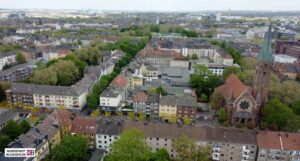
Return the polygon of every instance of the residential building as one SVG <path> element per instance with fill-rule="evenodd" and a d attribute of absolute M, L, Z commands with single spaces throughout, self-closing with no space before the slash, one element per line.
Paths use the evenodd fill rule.
<path fill-rule="evenodd" d="M 57 119 L 59 124 L 60 130 L 60 132 L 62 136 L 65 135 L 69 134 L 71 130 L 72 124 L 72 113 L 66 110 L 58 110 L 57 113 Z"/>
<path fill-rule="evenodd" d="M 277 40 L 276 43 L 276 51 L 275 49 L 276 54 L 283 54 L 291 56 L 297 58 L 299 61 L 300 57 L 300 42 L 298 41 L 285 41 Z"/>
<path fill-rule="evenodd" d="M 94 148 L 96 144 L 95 142 L 96 138 L 96 132 L 98 127 L 97 120 L 92 118 L 88 118 L 76 117 L 72 123 L 71 130 L 71 134 L 74 135 L 80 135 L 88 138 L 88 142 L 89 148 Z"/>
<path fill-rule="evenodd" d="M 172 142 L 176 139 L 181 136 L 186 136 L 191 139 L 195 141 L 196 145 L 201 146 L 206 146 L 211 147 L 212 151 L 211 150 L 212 159 L 216 161 L 235 161 L 239 160 L 246 161 L 255 161 L 257 147 L 256 142 L 256 131 L 247 129 L 235 129 L 208 127 L 196 127 L 184 125 L 179 126 L 175 124 L 150 123 L 146 124 L 142 122 L 129 121 L 125 121 L 123 128 L 123 130 L 128 130 L 134 128 L 141 130 L 145 135 L 145 141 L 151 148 L 153 152 L 161 148 L 165 148 L 169 153 L 172 159 L 176 159 L 177 155 L 175 150 L 172 146 Z"/>
<path fill-rule="evenodd" d="M 0 72 L 0 80 L 4 81 L 15 82 L 16 82 L 30 78 L 31 74 L 33 73 L 33 69 L 36 68 L 36 65 L 30 64 L 19 64 L 21 65 L 17 65 L 5 70 L 1 71 Z"/>
<path fill-rule="evenodd" d="M 170 96 L 162 96 L 160 97 L 159 108 L 159 117 L 163 119 L 171 122 L 175 122 L 177 117 L 177 98 L 174 96 L 168 95 Z"/>
<path fill-rule="evenodd" d="M 300 135 L 297 133 L 280 132 L 270 131 L 259 131 L 257 137 L 258 150 L 257 161 L 299 161 L 300 159 Z"/>
<path fill-rule="evenodd" d="M 147 96 L 147 102 L 146 100 L 147 109 L 151 110 L 150 111 L 150 116 L 154 118 L 158 118 L 159 116 L 159 102 L 160 98 L 159 94 L 152 94 L 150 92 Z"/>
<path fill-rule="evenodd" d="M 198 107 L 197 103 L 197 99 L 189 95 L 184 95 L 186 96 L 180 97 L 178 98 L 177 103 L 177 116 L 180 118 L 186 118 L 184 117 L 192 118 L 192 119 L 196 117 L 197 111 L 197 107 Z"/>
<path fill-rule="evenodd" d="M 136 112 L 141 112 L 145 113 L 150 114 L 150 109 L 147 109 L 147 103 L 146 105 L 147 99 L 147 94 L 145 92 L 141 91 L 142 92 L 137 92 L 137 93 L 133 95 L 133 110 Z"/>
<path fill-rule="evenodd" d="M 122 124 L 124 123 L 119 120 L 107 119 L 101 119 L 99 120 L 98 121 L 98 126 L 96 134 L 96 148 L 105 150 L 105 154 L 108 154 L 111 150 L 110 145 L 119 138 L 120 135 L 122 131 Z"/>
<path fill-rule="evenodd" d="M 10 65 L 16 63 L 16 53 L 12 52 L 8 52 L 6 53 L 0 53 L 0 70 L 2 70 L 5 65 Z"/>
<path fill-rule="evenodd" d="M 282 63 L 289 64 L 296 63 L 297 59 L 297 58 L 287 55 L 281 54 L 275 54 L 277 55 L 273 55 L 273 62 L 276 63 Z"/>
<path fill-rule="evenodd" d="M 119 110 L 120 104 L 122 100 L 122 97 L 120 93 L 112 88 L 108 88 L 102 92 L 99 99 L 100 99 L 100 108 L 105 111 L 115 111 Z"/>
<path fill-rule="evenodd" d="M 174 60 L 170 62 L 170 67 L 178 67 L 185 68 L 189 69 L 189 61 Z"/>
<path fill-rule="evenodd" d="M 59 124 L 57 114 L 57 112 L 54 112 L 49 115 L 39 124 L 36 127 L 41 133 L 46 134 L 47 134 L 47 140 L 50 148 L 54 148 L 57 144 L 59 144 L 61 140 L 61 136 Z"/>
<path fill-rule="evenodd" d="M 19 83 L 13 83 L 10 89 L 6 91 L 6 96 L 8 102 L 14 105 L 27 105 L 37 107 L 56 108 L 60 107 L 64 107 L 68 109 L 72 109 L 79 110 L 83 108 L 86 104 L 86 99 L 87 91 L 82 91 L 77 88 L 70 87 L 64 86 L 59 86 L 39 85 Z"/>

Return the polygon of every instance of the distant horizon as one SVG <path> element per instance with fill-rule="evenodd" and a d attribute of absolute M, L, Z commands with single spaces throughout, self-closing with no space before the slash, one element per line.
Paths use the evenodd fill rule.
<path fill-rule="evenodd" d="M 225 10 L 133 10 L 127 9 L 128 10 L 123 10 L 105 9 L 107 10 L 99 9 L 77 9 L 67 8 L 69 9 L 59 8 L 55 9 L 49 8 L 0 8 L 0 10 L 45 10 L 52 11 L 50 10 L 65 11 L 96 11 L 115 12 L 228 12 L 229 10 L 229 9 Z M 231 13 L 232 12 L 300 12 L 300 8 L 299 10 L 234 10 L 230 9 Z"/>
<path fill-rule="evenodd" d="M 300 11 L 300 1 L 294 0 L 250 0 L 252 1 L 246 0 L 83 0 L 50 0 L 0 0 L 1 9 L 14 10 L 81 10 L 113 11 L 146 12 L 191 12 L 214 11 L 227 11 L 231 8 L 231 11 L 259 11 L 282 12 L 282 11 L 289 12 L 295 12 Z"/>

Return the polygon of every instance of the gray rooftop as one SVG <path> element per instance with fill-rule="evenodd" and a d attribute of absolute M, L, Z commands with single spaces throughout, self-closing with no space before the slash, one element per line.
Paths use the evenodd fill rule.
<path fill-rule="evenodd" d="M 0 109 L 0 125 L 1 125 L 12 119 L 14 119 L 18 114 L 18 112 L 11 110 L 4 110 Z"/>
<path fill-rule="evenodd" d="M 99 122 L 98 123 L 97 134 L 106 135 L 120 135 L 122 131 L 122 124 L 123 124 L 121 120 L 105 119 L 101 119 L 97 121 Z"/>
<path fill-rule="evenodd" d="M 21 70 L 25 68 L 33 68 L 37 67 L 35 65 L 24 63 L 26 64 L 21 64 L 17 65 L 5 70 L 1 71 L 0 72 L 0 76 L 3 75 L 5 75 L 10 74 L 19 70 Z"/>
<path fill-rule="evenodd" d="M 80 91 L 76 91 L 76 88 L 69 87 L 65 86 L 59 86 L 41 85 L 30 84 L 20 83 L 13 83 L 10 89 L 13 93 L 26 93 L 33 94 L 50 95 L 69 96 L 78 96 L 81 94 Z"/>
<path fill-rule="evenodd" d="M 177 104 L 177 98 L 176 97 L 172 95 L 167 95 L 169 96 L 161 96 L 160 101 L 160 105 L 165 105 L 176 106 Z"/>

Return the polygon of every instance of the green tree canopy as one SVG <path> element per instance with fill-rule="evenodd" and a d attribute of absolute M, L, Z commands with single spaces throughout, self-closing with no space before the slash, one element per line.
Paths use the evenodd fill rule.
<path fill-rule="evenodd" d="M 0 152 L 4 152 L 5 147 L 11 142 L 11 139 L 6 135 L 2 135 L 4 136 L 0 136 Z"/>
<path fill-rule="evenodd" d="M 226 108 L 221 108 L 218 112 L 218 121 L 222 123 L 226 121 L 227 119 L 227 113 L 225 109 Z"/>
<path fill-rule="evenodd" d="M 13 120 L 9 120 L 2 130 L 3 135 L 6 135 L 12 140 L 16 139 L 22 132 L 22 130 L 18 124 Z"/>
<path fill-rule="evenodd" d="M 162 149 L 158 149 L 156 152 L 151 155 L 151 157 L 150 161 L 171 161 L 171 160 L 170 156 L 168 152 L 165 148 L 160 148 Z"/>
<path fill-rule="evenodd" d="M 75 136 L 67 135 L 62 138 L 61 143 L 55 146 L 51 153 L 47 156 L 46 160 L 49 161 L 82 161 L 87 159 L 88 142 L 86 138 L 79 136 Z"/>
<path fill-rule="evenodd" d="M 150 158 L 151 150 L 150 152 L 150 147 L 146 144 L 144 139 L 144 135 L 140 130 L 136 129 L 130 129 L 132 130 L 124 131 L 120 136 L 120 138 L 111 145 L 112 150 L 111 152 L 107 157 L 107 161 L 148 161 Z"/>
<path fill-rule="evenodd" d="M 56 85 L 57 83 L 57 75 L 55 71 L 51 69 L 47 68 L 46 69 L 36 70 L 34 73 L 32 79 L 31 77 L 31 82 L 35 84 L 52 85 Z"/>
<path fill-rule="evenodd" d="M 6 99 L 6 95 L 5 91 L 10 88 L 11 84 L 8 82 L 1 82 L 0 80 L 0 102 L 5 100 Z"/>
<path fill-rule="evenodd" d="M 25 133 L 30 130 L 31 126 L 27 120 L 24 120 L 20 123 L 21 133 Z"/>
<path fill-rule="evenodd" d="M 295 117 L 292 110 L 286 105 L 281 102 L 277 99 L 272 99 L 274 100 L 269 101 L 267 105 L 264 108 L 262 112 L 263 114 L 263 119 L 266 124 L 271 128 L 275 130 L 279 129 L 280 130 L 285 129 L 290 122 L 294 120 L 291 120 L 295 118 Z"/>
<path fill-rule="evenodd" d="M 292 105 L 292 110 L 293 108 L 294 113 L 300 116 L 300 99 L 299 99 L 295 101 L 294 101 Z"/>
<path fill-rule="evenodd" d="M 280 82 L 279 80 L 275 80 L 275 81 L 271 79 L 270 87 L 269 89 L 270 97 L 279 99 L 280 101 L 286 104 L 291 105 L 295 100 L 299 100 L 300 98 L 300 84 L 294 81 L 288 81 Z"/>
<path fill-rule="evenodd" d="M 16 56 L 16 60 L 19 64 L 26 63 L 26 58 L 25 57 L 21 52 L 17 52 Z"/>
<path fill-rule="evenodd" d="M 175 159 L 179 161 L 185 160 L 183 161 L 209 161 L 211 157 L 210 154 L 211 149 L 205 146 L 200 146 L 196 145 L 194 141 L 185 136 L 182 136 L 176 139 L 172 142 L 172 146 L 175 150 L 179 156 Z"/>

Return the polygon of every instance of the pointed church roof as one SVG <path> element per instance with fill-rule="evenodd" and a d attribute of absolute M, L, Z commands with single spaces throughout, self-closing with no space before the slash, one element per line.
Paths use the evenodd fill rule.
<path fill-rule="evenodd" d="M 266 34 L 265 35 L 263 45 L 261 50 L 258 56 L 258 60 L 261 61 L 271 62 L 273 59 L 272 55 L 271 42 L 271 23 L 269 27 L 269 28 Z"/>
<path fill-rule="evenodd" d="M 230 74 L 226 80 L 224 85 L 218 87 L 217 90 L 220 90 L 224 97 L 228 99 L 233 100 L 240 96 L 245 90 L 249 88 L 249 87 L 244 85 L 234 73 Z"/>

